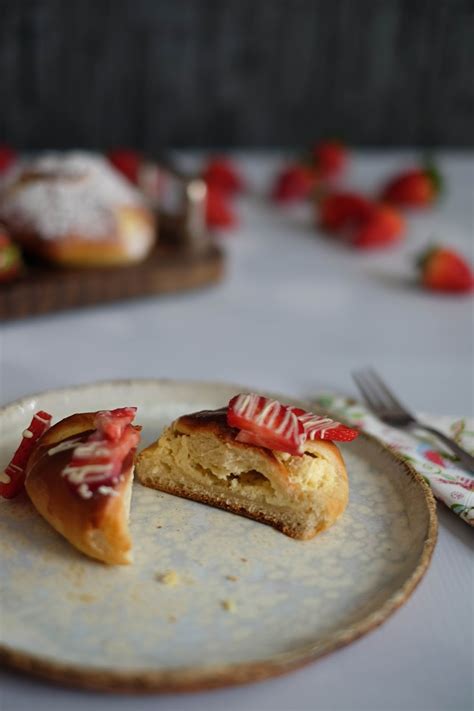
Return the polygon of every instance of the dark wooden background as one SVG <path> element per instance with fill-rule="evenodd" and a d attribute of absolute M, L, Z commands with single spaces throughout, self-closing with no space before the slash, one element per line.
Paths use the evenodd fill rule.
<path fill-rule="evenodd" d="M 358 145 L 421 145 L 472 146 L 474 142 L 474 1 L 465 0 L 0 0 L 0 139 L 25 148 L 130 145 L 152 150 L 168 146 L 287 146 L 307 143 L 319 136 L 338 136 Z"/>

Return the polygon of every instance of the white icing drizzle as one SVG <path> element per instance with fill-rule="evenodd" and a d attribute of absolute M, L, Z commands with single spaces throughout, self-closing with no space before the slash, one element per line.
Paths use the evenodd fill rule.
<path fill-rule="evenodd" d="M 93 492 L 89 485 L 96 484 L 111 475 L 115 465 L 110 461 L 103 463 L 88 463 L 87 459 L 106 458 L 110 457 L 110 450 L 102 440 L 92 441 L 84 441 L 83 435 L 61 442 L 48 450 L 47 454 L 51 456 L 64 451 L 73 450 L 71 460 L 61 472 L 61 476 L 74 486 L 79 496 L 84 499 L 91 499 L 95 493 L 107 496 L 114 496 L 119 493 L 112 486 L 101 484 Z M 80 464 L 83 459 L 85 464 Z"/>
<path fill-rule="evenodd" d="M 85 442 L 79 445 L 75 448 L 74 455 L 74 459 L 85 459 L 91 457 L 110 457 L 110 450 L 108 447 L 104 446 L 103 442 L 97 441 L 99 442 Z"/>
<path fill-rule="evenodd" d="M 102 464 L 85 464 L 81 466 L 74 466 L 70 464 L 65 467 L 62 472 L 62 476 L 66 477 L 70 482 L 78 486 L 84 483 L 93 483 L 101 480 L 105 475 L 110 473 L 114 467 L 112 462 Z"/>
<path fill-rule="evenodd" d="M 115 227 L 115 210 L 119 207 L 141 207 L 145 203 L 140 193 L 100 155 L 84 152 L 46 153 L 32 160 L 19 161 L 6 175 L 2 181 L 0 193 L 0 216 L 20 229 L 32 230 L 47 240 L 65 238 L 72 234 L 81 235 L 84 239 L 97 240 L 108 236 Z"/>
<path fill-rule="evenodd" d="M 6 484 L 10 483 L 11 482 L 11 478 L 5 469 L 3 472 L 0 472 L 0 482 Z"/>
<path fill-rule="evenodd" d="M 92 497 L 93 495 L 92 491 L 89 488 L 87 484 L 83 483 L 78 488 L 78 492 L 81 497 L 81 498 L 88 499 Z"/>
<path fill-rule="evenodd" d="M 105 495 L 109 495 L 114 496 L 118 495 L 118 493 L 114 488 L 109 486 L 102 485 L 97 488 L 98 493 Z"/>
<path fill-rule="evenodd" d="M 50 418 L 45 418 L 41 417 L 38 413 L 36 413 L 33 418 L 33 419 L 38 421 L 44 424 L 49 424 L 50 422 Z"/>
<path fill-rule="evenodd" d="M 311 413 L 305 413 L 297 418 L 302 422 L 306 435 L 308 439 L 313 440 L 317 438 L 316 435 L 319 434 L 319 439 L 325 439 L 328 432 L 340 425 L 340 423 L 327 417 L 315 415 Z"/>
<path fill-rule="evenodd" d="M 52 456 L 57 453 L 71 449 L 74 449 L 77 445 L 77 444 L 81 439 L 81 437 L 76 437 L 76 438 L 68 440 L 63 441 L 48 450 L 48 456 Z"/>
<path fill-rule="evenodd" d="M 22 437 L 28 439 L 33 437 L 33 433 L 28 429 L 25 429 L 22 434 Z"/>
<path fill-rule="evenodd" d="M 275 431 L 277 434 L 281 434 L 287 437 L 296 437 L 300 434 L 298 422 L 298 418 L 296 416 L 290 409 L 287 409 L 282 420 L 280 424 Z"/>
<path fill-rule="evenodd" d="M 309 412 L 298 414 L 294 411 L 299 408 L 284 406 L 276 400 L 268 400 L 262 396 L 253 393 L 238 395 L 234 404 L 234 410 L 239 416 L 250 419 L 254 418 L 256 425 L 275 430 L 275 434 L 288 438 L 299 438 L 300 434 L 299 422 L 303 425 L 305 438 L 312 440 L 330 438 L 330 432 L 341 425 L 340 423 L 324 416 L 315 415 Z M 263 407 L 255 418 L 255 412 L 263 402 Z M 275 427 L 276 422 L 283 411 L 284 413 L 279 424 Z"/>
<path fill-rule="evenodd" d="M 12 469 L 14 469 L 18 471 L 23 471 L 22 467 L 19 466 L 13 463 L 10 463 L 7 468 Z"/>
<path fill-rule="evenodd" d="M 259 426 L 263 426 L 270 429 L 274 429 L 275 433 L 289 438 L 298 437 L 300 433 L 299 430 L 298 418 L 291 408 L 284 408 L 277 400 L 267 400 L 261 396 L 253 393 L 251 394 L 242 394 L 238 396 L 234 405 L 234 409 L 238 415 L 249 419 L 253 418 L 258 407 L 262 402 L 264 403 L 261 410 L 255 418 L 255 423 Z M 275 423 L 282 412 L 284 412 L 281 422 L 274 428 Z"/>

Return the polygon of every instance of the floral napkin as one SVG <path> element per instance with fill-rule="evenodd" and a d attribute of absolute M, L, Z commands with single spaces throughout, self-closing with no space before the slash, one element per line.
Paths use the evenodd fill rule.
<path fill-rule="evenodd" d="M 431 486 L 434 495 L 469 525 L 474 526 L 474 478 L 456 464 L 456 458 L 449 450 L 445 449 L 437 439 L 426 433 L 396 429 L 382 423 L 359 403 L 354 400 L 331 394 L 322 394 L 314 399 L 318 406 L 337 419 L 341 419 L 348 424 L 356 426 L 382 441 L 415 468 Z M 470 453 L 474 455 L 474 422 L 466 418 L 435 417 L 424 415 L 420 420 L 440 429 Z"/>

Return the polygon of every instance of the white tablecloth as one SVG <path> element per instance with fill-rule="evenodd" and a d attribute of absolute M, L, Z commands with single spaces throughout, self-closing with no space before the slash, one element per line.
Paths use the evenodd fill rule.
<path fill-rule="evenodd" d="M 80 382 L 127 377 L 162 377 L 227 380 L 305 397 L 322 390 L 333 389 L 355 394 L 349 371 L 359 366 L 374 364 L 412 408 L 450 414 L 473 414 L 473 352 L 472 299 L 434 295 L 416 288 L 409 281 L 414 255 L 432 240 L 452 244 L 472 258 L 474 155 L 444 153 L 440 161 L 447 185 L 446 197 L 437 208 L 410 216 L 408 241 L 399 249 L 371 254 L 354 252 L 314 233 L 309 207 L 284 209 L 270 205 L 262 194 L 281 157 L 265 154 L 239 156 L 253 193 L 237 200 L 241 228 L 221 239 L 228 252 L 228 274 L 222 285 L 202 291 L 126 303 L 3 325 L 0 332 L 0 394 L 2 403 L 31 392 Z M 472 531 L 452 514 L 441 509 L 439 543 L 429 572 L 409 602 L 378 630 L 354 644 L 290 676 L 247 687 L 186 696 L 146 697 L 111 697 L 60 689 L 6 672 L 1 676 L 0 709 L 69 710 L 91 707 L 98 711 L 126 709 L 168 711 L 234 709 L 281 711 L 319 709 L 380 711 L 469 709 L 472 704 L 474 589 L 472 561 Z M 410 153 L 357 153 L 347 182 L 369 190 L 395 169 L 410 162 Z"/>

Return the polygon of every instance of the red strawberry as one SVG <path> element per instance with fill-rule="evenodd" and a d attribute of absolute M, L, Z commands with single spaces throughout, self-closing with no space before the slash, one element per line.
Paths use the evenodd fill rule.
<path fill-rule="evenodd" d="M 442 182 L 440 174 L 435 168 L 430 166 L 426 168 L 419 168 L 404 172 L 394 177 L 384 188 L 381 195 L 381 199 L 401 206 L 412 207 L 424 207 L 430 205 L 437 199 L 442 188 Z"/>
<path fill-rule="evenodd" d="M 307 198 L 315 187 L 317 182 L 317 177 L 316 172 L 312 169 L 302 165 L 292 165 L 283 170 L 281 174 L 277 177 L 272 193 L 273 199 L 278 202 L 288 202 Z"/>
<path fill-rule="evenodd" d="M 230 401 L 227 412 L 227 421 L 229 425 L 240 430 L 236 438 L 237 441 L 289 453 L 293 455 L 300 455 L 304 453 L 304 444 L 307 439 L 312 440 L 319 439 L 339 441 L 350 441 L 359 435 L 358 431 L 345 426 L 324 416 L 315 415 L 300 408 L 283 405 L 276 400 L 272 400 L 256 394 L 241 394 L 236 396 Z"/>
<path fill-rule="evenodd" d="M 322 228 L 331 231 L 335 231 L 358 224 L 362 221 L 370 216 L 373 210 L 373 204 L 365 197 L 356 193 L 348 192 L 334 192 L 326 195 L 322 198 L 318 206 L 319 214 L 319 223 Z"/>
<path fill-rule="evenodd" d="M 226 192 L 231 193 L 240 192 L 243 188 L 243 180 L 230 160 L 223 158 L 213 158 L 207 165 L 203 174 L 203 178 L 208 185 L 219 188 Z"/>
<path fill-rule="evenodd" d="M 228 194 L 220 188 L 209 185 L 207 190 L 206 209 L 206 221 L 208 226 L 212 228 L 231 228 L 237 225 L 237 218 L 228 201 Z"/>
<path fill-rule="evenodd" d="M 433 247 L 424 253 L 419 260 L 418 265 L 421 271 L 421 282 L 424 287 L 433 290 L 447 292 L 469 292 L 473 289 L 474 283 L 474 275 L 469 265 L 458 253 L 451 249 L 440 247 Z"/>
<path fill-rule="evenodd" d="M 101 411 L 96 414 L 95 423 L 97 428 L 84 442 L 79 442 L 73 451 L 71 460 L 61 473 L 71 486 L 83 499 L 90 499 L 100 487 L 113 487 L 119 482 L 124 461 L 131 451 L 137 447 L 140 437 L 140 428 L 130 424 L 136 414 L 136 408 L 120 408 L 112 411 Z M 105 494 L 105 491 L 98 491 Z"/>
<path fill-rule="evenodd" d="M 14 454 L 10 462 L 4 471 L 2 478 L 0 478 L 0 496 L 9 499 L 15 497 L 23 488 L 25 477 L 25 470 L 29 457 L 34 446 L 38 440 L 50 426 L 52 418 L 50 414 L 43 411 L 39 411 L 33 417 L 28 427 L 23 433 L 21 442 Z"/>
<path fill-rule="evenodd" d="M 104 437 L 113 441 L 118 441 L 122 435 L 127 425 L 131 424 L 136 414 L 137 407 L 124 407 L 108 411 L 101 411 L 97 413 L 95 420 L 97 430 L 101 432 Z"/>
<path fill-rule="evenodd" d="M 291 408 L 303 425 L 306 439 L 313 440 L 317 439 L 335 441 L 353 441 L 359 434 L 359 432 L 325 416 L 317 415 L 299 408 Z"/>
<path fill-rule="evenodd" d="M 365 249 L 384 247 L 390 246 L 398 242 L 401 238 L 405 229 L 405 223 L 401 215 L 392 207 L 385 205 L 376 205 L 369 216 L 358 225 L 353 236 L 352 242 L 355 247 Z"/>
<path fill-rule="evenodd" d="M 0 173 L 6 171 L 17 159 L 17 155 L 16 151 L 7 145 L 4 144 L 0 144 Z"/>
<path fill-rule="evenodd" d="M 136 151 L 129 149 L 114 149 L 107 154 L 108 159 L 114 167 L 126 177 L 130 181 L 135 184 L 138 184 L 139 173 L 142 161 L 141 155 Z"/>
<path fill-rule="evenodd" d="M 335 178 L 340 176 L 346 167 L 348 160 L 348 155 L 346 147 L 340 142 L 335 140 L 329 140 L 318 143 L 314 148 L 312 152 L 316 167 L 319 173 L 323 179 Z"/>
<path fill-rule="evenodd" d="M 240 394 L 231 399 L 228 406 L 227 415 L 227 421 L 230 426 L 241 430 L 236 439 L 245 443 L 285 452 L 295 455 L 302 455 L 305 437 L 303 425 L 291 409 L 273 400 L 254 394 Z"/>

